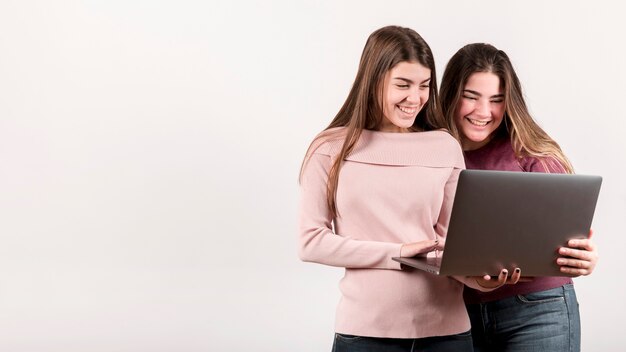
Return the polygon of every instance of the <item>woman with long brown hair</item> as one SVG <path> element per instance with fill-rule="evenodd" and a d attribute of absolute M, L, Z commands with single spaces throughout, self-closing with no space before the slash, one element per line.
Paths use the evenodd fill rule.
<path fill-rule="evenodd" d="M 520 82 L 506 53 L 488 44 L 477 43 L 464 46 L 450 60 L 443 75 L 440 93 L 443 112 L 450 130 L 459 137 L 464 153 L 467 169 L 503 170 L 507 171 L 573 173 L 573 168 L 557 143 L 537 124 L 528 111 L 523 95 Z M 473 343 L 476 351 L 578 351 L 580 347 L 580 325 L 578 305 L 571 277 L 538 277 L 486 293 L 469 288 L 465 289 L 465 299 L 472 324 Z M 556 260 L 563 273 L 570 276 L 587 275 L 593 271 L 598 257 L 596 248 L 590 239 L 570 240 L 568 246 L 558 249 L 561 257 Z"/>
<path fill-rule="evenodd" d="M 371 33 L 364 48 L 354 84 L 344 104 L 328 127 L 316 137 L 307 151 L 300 173 L 301 195 L 299 229 L 299 255 L 302 260 L 345 268 L 345 275 L 340 283 L 341 297 L 337 310 L 333 351 L 472 351 L 470 324 L 462 297 L 463 284 L 482 290 L 489 290 L 507 283 L 508 274 L 504 269 L 496 280 L 487 277 L 440 277 L 421 271 L 404 269 L 392 257 L 410 257 L 440 249 L 445 238 L 454 194 L 459 173 L 464 166 L 461 148 L 453 136 L 442 128 L 445 124 L 438 99 L 434 59 L 428 44 L 412 29 L 390 26 Z M 516 281 L 519 275 L 514 274 L 508 281 Z"/>

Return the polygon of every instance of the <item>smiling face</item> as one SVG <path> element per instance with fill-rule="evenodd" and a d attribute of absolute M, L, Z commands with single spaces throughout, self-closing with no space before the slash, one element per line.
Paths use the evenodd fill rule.
<path fill-rule="evenodd" d="M 464 88 L 456 109 L 455 122 L 460 134 L 463 150 L 475 150 L 487 144 L 493 137 L 495 132 L 502 122 L 505 111 L 504 93 L 498 76 L 490 72 L 476 72 L 470 76 Z"/>
<path fill-rule="evenodd" d="M 379 130 L 389 132 L 408 132 L 410 127 L 413 126 L 416 117 L 428 100 L 431 75 L 430 69 L 416 62 L 400 62 L 385 74 L 383 89 L 383 100 L 382 104 L 384 117 Z"/>

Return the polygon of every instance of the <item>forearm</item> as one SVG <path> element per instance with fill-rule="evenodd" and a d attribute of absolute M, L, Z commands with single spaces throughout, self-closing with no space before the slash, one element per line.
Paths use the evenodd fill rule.
<path fill-rule="evenodd" d="M 317 229 L 301 232 L 299 243 L 299 256 L 301 260 L 308 262 L 313 262 L 332 266 L 352 268 L 363 268 L 392 269 L 401 270 L 401 265 L 390 258 L 400 256 L 402 244 L 385 242 L 353 240 L 333 233 L 330 229 Z"/>

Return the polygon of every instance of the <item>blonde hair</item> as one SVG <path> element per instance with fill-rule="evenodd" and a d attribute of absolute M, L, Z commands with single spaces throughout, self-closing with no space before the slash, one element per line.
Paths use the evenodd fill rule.
<path fill-rule="evenodd" d="M 574 173 L 572 165 L 559 146 L 536 122 L 530 114 L 524 99 L 520 82 L 506 53 L 489 44 L 475 43 L 464 46 L 450 59 L 443 74 L 440 92 L 442 108 L 447 124 L 447 128 L 459 139 L 459 132 L 456 126 L 454 117 L 457 112 L 458 106 L 464 88 L 470 76 L 477 72 L 489 72 L 498 76 L 504 92 L 505 110 L 503 121 L 499 129 L 504 129 L 509 136 L 516 156 L 520 158 L 527 156 L 538 158 L 548 172 L 560 172 L 549 160 L 553 159 L 559 163 L 567 173 Z"/>

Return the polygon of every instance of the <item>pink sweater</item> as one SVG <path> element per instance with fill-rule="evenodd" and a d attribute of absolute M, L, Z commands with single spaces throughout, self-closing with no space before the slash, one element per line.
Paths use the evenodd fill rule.
<path fill-rule="evenodd" d="M 459 172 L 464 168 L 463 154 L 457 141 L 446 132 L 390 133 L 365 130 L 351 155 L 347 157 L 340 174 L 337 196 L 338 218 L 332 218 L 326 203 L 327 176 L 333 160 L 341 149 L 344 138 L 322 141 L 305 164 L 301 181 L 301 201 L 299 225 L 299 255 L 302 260 L 345 268 L 345 274 L 340 283 L 341 299 L 337 308 L 335 332 L 363 336 L 403 338 L 417 338 L 455 334 L 469 330 L 470 325 L 462 297 L 463 284 L 451 278 L 436 276 L 422 271 L 405 269 L 390 258 L 400 255 L 401 244 L 424 240 L 445 237 Z"/>

